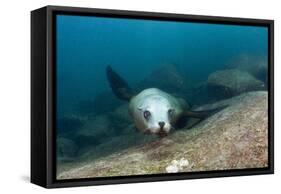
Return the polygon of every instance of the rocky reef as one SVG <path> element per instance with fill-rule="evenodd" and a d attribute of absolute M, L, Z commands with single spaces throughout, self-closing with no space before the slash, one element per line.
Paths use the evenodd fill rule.
<path fill-rule="evenodd" d="M 232 98 L 205 105 L 197 108 L 199 110 L 227 106 L 226 108 L 206 119 L 190 129 L 185 129 L 177 130 L 162 139 L 157 138 L 147 139 L 134 131 L 132 125 L 124 113 L 125 108 L 121 107 L 112 113 L 118 118 L 125 121 L 127 127 L 120 126 L 120 129 L 124 127 L 124 132 L 118 132 L 118 136 L 107 141 L 108 146 L 104 144 L 98 145 L 97 149 L 101 149 L 106 152 L 106 148 L 109 148 L 116 144 L 125 144 L 119 150 L 113 153 L 109 151 L 103 156 L 90 158 L 97 150 L 85 153 L 85 157 L 72 163 L 66 164 L 57 169 L 57 179 L 69 179 L 95 177 L 114 176 L 146 174 L 167 173 L 216 170 L 266 167 L 268 164 L 268 103 L 268 93 L 265 91 L 257 91 L 244 93 Z M 104 120 L 114 118 L 107 114 L 106 118 L 100 118 L 101 124 Z M 132 135 L 136 136 L 133 142 Z M 72 144 L 70 141 L 64 144 Z M 88 133 L 86 129 L 84 134 Z M 138 141 L 137 145 L 134 141 Z"/>
<path fill-rule="evenodd" d="M 144 89 L 151 88 L 164 88 L 166 92 L 179 94 L 183 93 L 190 88 L 190 85 L 187 79 L 180 71 L 176 65 L 172 64 L 167 64 L 169 65 L 163 65 L 159 68 L 155 70 L 141 81 L 137 84 L 137 87 L 140 91 Z"/>
<path fill-rule="evenodd" d="M 261 81 L 257 79 L 249 73 L 245 71 L 243 71 L 236 69 L 229 69 L 225 70 L 217 71 L 209 75 L 207 82 L 207 87 L 209 95 L 210 94 L 218 100 L 220 99 L 232 97 L 240 94 L 244 92 L 259 90 L 263 90 L 266 88 L 264 82 Z"/>
<path fill-rule="evenodd" d="M 63 130 L 58 130 L 57 145 L 57 161 L 61 164 L 58 166 L 62 166 L 69 162 L 94 159 L 125 149 L 125 148 L 135 146 L 154 139 L 156 138 L 152 136 L 147 136 L 137 132 L 136 129 L 128 112 L 128 104 L 124 104 L 105 114 L 82 116 L 68 115 L 58 121 L 62 122 L 60 126 Z M 70 122 L 63 129 L 63 122 Z M 79 123 L 79 125 L 70 126 L 73 124 Z"/>
<path fill-rule="evenodd" d="M 83 101 L 76 105 L 75 112 L 80 115 L 87 116 L 93 116 L 110 112 L 114 109 L 118 107 L 123 104 L 124 104 L 124 102 L 120 100 L 114 95 L 110 89 L 109 87 L 107 90 L 103 91 L 97 95 L 92 99 L 88 101 Z"/>
<path fill-rule="evenodd" d="M 234 68 L 238 69 L 242 71 L 245 71 L 249 73 L 255 77 L 255 78 L 260 80 L 267 84 L 268 78 L 268 60 L 266 56 L 255 55 L 247 54 L 242 54 L 230 60 L 227 64 L 228 68 Z"/>
<path fill-rule="evenodd" d="M 57 137 L 57 141 L 56 143 L 57 147 L 56 152 L 57 150 L 58 161 L 63 162 L 73 161 L 72 160 L 75 156 L 78 150 L 78 148 L 75 142 L 70 139 L 62 137 L 58 136 L 60 137 Z"/>

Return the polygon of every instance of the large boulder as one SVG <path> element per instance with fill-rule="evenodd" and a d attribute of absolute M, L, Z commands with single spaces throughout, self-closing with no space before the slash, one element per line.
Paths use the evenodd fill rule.
<path fill-rule="evenodd" d="M 101 158 L 81 162 L 59 172 L 57 179 L 68 179 L 97 177 L 118 176 L 165 173 L 220 170 L 255 168 L 263 168 L 268 166 L 268 94 L 264 91 L 246 93 L 233 98 L 197 108 L 200 110 L 219 107 L 228 105 L 228 107 L 206 119 L 191 129 L 175 131 L 164 138 L 151 141 L 135 147 L 126 148 L 127 146 L 123 150 Z"/>
<path fill-rule="evenodd" d="M 257 79 L 249 73 L 235 69 L 227 69 L 229 70 L 224 70 L 213 72 L 215 73 L 210 74 L 207 81 L 207 86 L 208 94 L 217 99 L 223 99 L 235 96 L 245 92 L 253 91 L 258 90 L 264 90 L 265 88 L 265 84 L 261 81 Z"/>
<path fill-rule="evenodd" d="M 79 155 L 101 144 L 103 144 L 119 135 L 126 134 L 126 135 L 135 133 L 135 130 L 128 129 L 133 123 L 131 118 L 128 112 L 128 104 L 124 104 L 109 112 L 105 114 L 86 116 L 79 118 L 74 117 L 70 121 L 66 126 L 70 129 L 68 133 L 63 133 L 64 137 L 70 138 L 74 141 L 79 145 Z M 72 121 L 75 118 L 81 122 L 80 125 L 75 127 L 75 131 L 71 129 L 73 128 L 70 124 L 74 122 Z"/>
<path fill-rule="evenodd" d="M 115 131 L 115 129 L 111 122 L 109 117 L 105 115 L 98 115 L 100 116 L 93 117 L 88 119 L 75 135 L 75 141 L 82 147 L 99 144 L 101 142 L 103 142 L 103 139 L 114 135 Z"/>
<path fill-rule="evenodd" d="M 137 87 L 140 90 L 155 87 L 170 93 L 182 93 L 186 90 L 188 89 L 188 82 L 186 78 L 182 74 L 175 65 L 171 64 L 167 65 L 164 65 L 154 71 L 138 84 Z"/>
<path fill-rule="evenodd" d="M 184 95 L 184 100 L 185 98 L 192 107 L 202 105 L 208 103 L 212 103 L 210 102 L 216 101 L 216 99 L 212 99 L 212 97 L 208 95 L 207 81 L 205 81 L 195 84 L 194 85 L 190 90 L 186 91 L 186 92 Z"/>
<path fill-rule="evenodd" d="M 256 78 L 266 83 L 267 85 L 268 77 L 268 61 L 267 57 L 263 56 L 252 55 L 248 54 L 244 54 L 234 58 L 228 62 L 228 66 L 231 68 L 236 68 L 243 71 L 246 71 L 251 74 Z"/>
<path fill-rule="evenodd" d="M 62 117 L 58 119 L 57 120 L 57 127 L 56 125 L 57 133 L 60 137 L 61 136 L 69 138 L 73 137 L 73 136 L 80 128 L 83 124 L 86 118 L 82 117 L 72 114 L 67 114 Z"/>
<path fill-rule="evenodd" d="M 56 140 L 57 149 L 57 156 L 59 161 L 71 161 L 76 155 L 78 151 L 78 147 L 75 143 L 75 142 L 70 139 L 58 136 Z"/>
<path fill-rule="evenodd" d="M 120 106 L 114 110 L 112 112 L 108 113 L 108 115 L 112 124 L 116 129 L 116 134 L 121 134 L 127 131 L 125 130 L 129 125 L 133 124 L 133 121 L 130 114 L 129 113 L 128 108 L 128 104 L 125 104 Z"/>
<path fill-rule="evenodd" d="M 93 98 L 93 100 L 85 101 L 80 102 L 76 109 L 77 114 L 81 115 L 92 116 L 103 114 L 110 112 L 121 105 L 125 103 L 124 102 L 120 100 L 115 96 L 111 90 L 109 90 L 100 93 Z"/>
<path fill-rule="evenodd" d="M 112 117 L 116 117 L 114 118 L 119 121 L 121 123 L 125 123 L 127 125 L 131 123 L 132 121 L 132 119 L 129 113 L 128 107 L 128 103 L 125 104 L 118 107 L 110 113 L 108 114 Z"/>

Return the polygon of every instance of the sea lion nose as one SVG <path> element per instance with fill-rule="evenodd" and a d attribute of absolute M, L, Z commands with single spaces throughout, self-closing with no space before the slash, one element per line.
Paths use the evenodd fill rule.
<path fill-rule="evenodd" d="M 165 122 L 161 121 L 162 122 L 158 122 L 158 123 L 161 129 L 162 128 L 163 128 L 165 124 Z"/>

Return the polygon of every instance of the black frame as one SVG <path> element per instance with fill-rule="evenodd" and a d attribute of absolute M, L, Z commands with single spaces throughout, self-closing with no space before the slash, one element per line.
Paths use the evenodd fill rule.
<path fill-rule="evenodd" d="M 274 82 L 274 73 L 273 69 L 274 59 L 274 20 L 268 20 L 236 18 L 177 14 L 129 11 L 101 9 L 52 6 L 47 6 L 31 12 L 31 182 L 38 185 L 48 188 L 79 186 L 141 182 L 156 181 L 162 181 L 201 178 L 222 177 L 246 175 L 269 174 L 274 173 Z M 56 150 L 55 115 L 56 99 L 55 101 L 56 82 L 55 78 L 56 40 L 56 14 L 82 15 L 125 18 L 133 18 L 163 20 L 203 23 L 231 24 L 244 25 L 263 26 L 268 27 L 268 58 L 269 72 L 268 70 L 269 83 L 268 92 L 269 96 L 268 101 L 269 105 L 268 146 L 268 168 L 258 168 L 214 171 L 194 172 L 168 174 L 143 175 L 95 178 L 63 180 L 56 180 Z"/>

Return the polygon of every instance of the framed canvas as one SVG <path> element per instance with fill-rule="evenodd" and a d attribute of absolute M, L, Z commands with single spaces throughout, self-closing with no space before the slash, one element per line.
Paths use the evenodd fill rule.
<path fill-rule="evenodd" d="M 273 51 L 273 20 L 267 20 L 175 14 L 51 6 L 47 6 L 31 12 L 31 182 L 47 188 L 92 185 L 187 179 L 266 174 L 273 174 Z"/>

